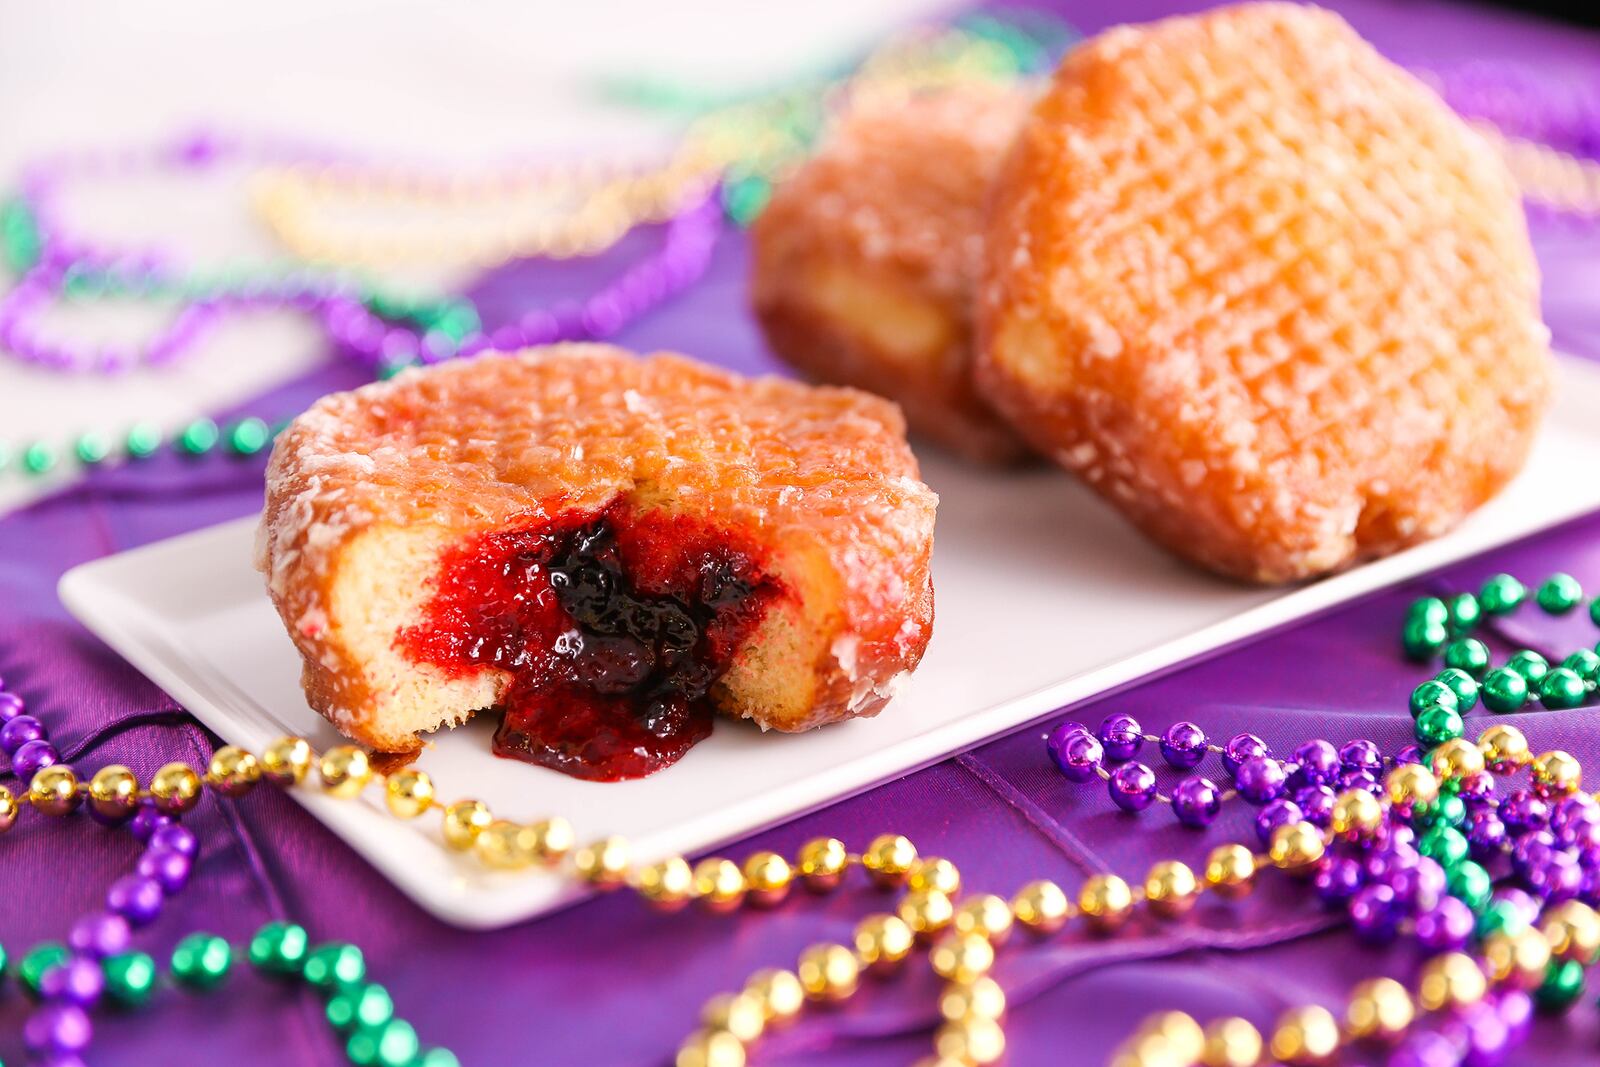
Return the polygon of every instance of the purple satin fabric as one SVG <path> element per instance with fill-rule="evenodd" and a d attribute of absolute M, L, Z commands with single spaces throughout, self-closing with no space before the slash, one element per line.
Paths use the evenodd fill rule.
<path fill-rule="evenodd" d="M 848 937 L 857 918 L 893 899 L 859 887 L 820 899 L 800 894 L 770 913 L 660 918 L 624 894 L 498 933 L 461 933 L 426 916 L 291 801 L 266 787 L 236 805 L 206 800 L 191 820 L 204 845 L 194 881 L 137 943 L 161 957 L 181 935 L 202 928 L 239 940 L 270 917 L 302 921 L 315 937 L 355 940 L 425 1042 L 449 1045 L 467 1065 L 554 1064 L 617 1065 L 666 1064 L 704 1002 L 764 966 L 788 966 L 808 943 Z M 0 522 L 0 675 L 46 720 L 66 755 L 88 767 L 124 761 L 144 776 L 169 759 L 203 760 L 213 741 L 168 698 L 69 620 L 53 595 L 59 573 L 85 560 L 252 512 L 260 506 L 260 461 L 190 463 L 169 456 L 94 474 L 82 483 Z M 1268 875 L 1258 893 L 1240 906 L 1206 905 L 1188 921 L 1097 940 L 1075 931 L 1042 944 L 1004 950 L 996 972 L 1012 1003 L 1007 1029 L 1012 1066 L 1099 1063 L 1148 1011 L 1178 1007 L 1202 1017 L 1239 1013 L 1265 1026 L 1286 1005 L 1309 1000 L 1337 1006 L 1356 979 L 1380 972 L 1406 977 L 1416 952 L 1360 947 L 1300 888 Z M 1053 877 L 1071 889 L 1100 869 L 1137 879 L 1153 860 L 1173 856 L 1198 864 L 1214 842 L 1251 839 L 1250 810 L 1232 804 L 1209 832 L 1184 831 L 1160 808 L 1140 817 L 1117 814 L 1100 787 L 1068 785 L 1046 761 L 1040 723 L 756 836 L 725 851 L 738 858 L 759 847 L 791 853 L 809 836 L 834 833 L 856 847 L 890 829 L 959 864 L 970 889 L 1009 893 L 1028 878 Z M 1158 730 L 1178 718 L 1197 719 L 1215 738 L 1250 729 L 1282 751 L 1308 737 L 1370 737 L 1391 752 L 1410 739 L 1405 696 L 1421 675 L 1395 651 L 1402 606 L 1422 589 L 1466 590 L 1497 569 L 1535 579 L 1559 568 L 1600 589 L 1600 518 L 1597 514 L 1070 709 L 1091 724 L 1115 708 Z M 260 979 L 241 966 L 224 990 L 205 997 L 167 992 L 143 1014 L 102 1016 L 90 1062 L 107 1067 L 168 1062 L 328 1065 L 345 1062 L 314 997 L 302 988 Z M 27 818 L 0 843 L 0 942 L 15 954 L 42 938 L 60 938 L 136 857 L 131 837 L 74 820 Z M 1544 77 L 1591 73 L 1600 54 L 1596 36 L 1482 9 L 1440 3 L 1339 4 L 1360 30 L 1397 58 L 1443 63 L 1477 57 L 1526 64 Z M 840 1011 L 816 1012 L 759 1044 L 759 1064 L 904 1065 L 929 1051 L 936 985 L 921 961 L 898 980 L 873 985 Z M 705 282 L 617 339 L 637 349 L 672 347 L 743 370 L 774 370 L 744 309 L 745 246 L 730 235 Z M 1536 243 L 1546 274 L 1546 314 L 1562 349 L 1600 359 L 1600 250 L 1590 230 L 1536 218 Z M 490 322 L 601 280 L 654 237 L 641 233 L 615 255 L 579 265 L 522 264 L 485 280 L 478 294 Z M 1593 1063 L 1600 1020 L 1590 997 L 1566 1019 L 1541 1022 L 1517 1062 L 1562 1067 Z M 1516 715 L 1537 747 L 1566 747 L 1600 774 L 1600 713 L 1587 710 Z M 251 413 L 290 414 L 324 392 L 358 383 L 356 371 L 335 364 L 249 404 Z M 1569 650 L 1598 636 L 1587 619 L 1548 620 L 1530 612 L 1494 644 L 1526 641 Z M 1056 10 L 1085 31 L 1195 6 L 1143 0 L 1118 4 L 1060 3 Z M 20 1062 L 21 998 L 0 991 L 0 1061 Z M 529 814 L 537 810 L 537 774 L 529 773 Z"/>

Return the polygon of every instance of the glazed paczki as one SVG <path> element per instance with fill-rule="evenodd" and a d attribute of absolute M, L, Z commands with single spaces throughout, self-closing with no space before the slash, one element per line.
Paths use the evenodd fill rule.
<path fill-rule="evenodd" d="M 1502 161 L 1428 88 L 1380 55 L 1335 14 L 1299 5 L 1261 3 L 1111 30 L 1070 51 L 1025 123 L 994 187 L 979 310 L 978 383 L 1030 443 L 1085 480 L 1154 539 L 1196 563 L 1242 579 L 1274 583 L 1318 575 L 1440 534 L 1500 490 L 1523 464 L 1550 390 L 1551 360 L 1538 308 L 1538 278 L 1517 191 Z"/>
<path fill-rule="evenodd" d="M 840 116 L 816 154 L 780 185 L 753 227 L 753 307 L 771 347 L 785 361 L 816 380 L 861 387 L 900 403 L 914 433 L 974 460 L 1004 463 L 1028 454 L 1022 441 L 977 393 L 972 377 L 972 307 L 982 259 L 984 205 L 991 181 L 1032 97 L 1025 89 L 976 83 L 900 99 L 855 103 Z"/>
<path fill-rule="evenodd" d="M 342 733 L 381 752 L 411 751 L 424 734 L 493 707 L 503 711 L 495 751 L 589 779 L 635 778 L 671 763 L 710 732 L 714 711 L 787 732 L 878 712 L 920 660 L 934 615 L 929 565 L 936 497 L 921 481 L 894 405 L 854 390 L 739 377 L 672 354 L 638 357 L 604 345 L 563 345 L 421 370 L 320 401 L 279 437 L 270 466 L 258 554 L 271 597 L 303 658 L 306 696 Z"/>

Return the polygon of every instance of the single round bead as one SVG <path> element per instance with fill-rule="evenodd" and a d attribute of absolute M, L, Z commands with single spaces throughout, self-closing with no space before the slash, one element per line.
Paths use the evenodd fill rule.
<path fill-rule="evenodd" d="M 1385 943 L 1393 939 L 1397 931 L 1402 907 L 1397 901 L 1397 895 L 1393 887 L 1383 882 L 1373 882 L 1364 886 L 1349 898 L 1348 909 L 1354 930 L 1365 941 L 1376 943 Z"/>
<path fill-rule="evenodd" d="M 1552 750 L 1535 757 L 1531 766 L 1534 791 L 1540 796 L 1547 798 L 1561 796 L 1577 791 L 1581 783 L 1581 766 L 1572 755 L 1562 750 Z"/>
<path fill-rule="evenodd" d="M 1514 610 L 1526 599 L 1527 589 L 1513 576 L 1502 573 L 1489 578 L 1481 588 L 1478 597 L 1482 609 L 1487 615 L 1504 615 Z"/>
<path fill-rule="evenodd" d="M 708 1031 L 726 1031 L 745 1043 L 756 1041 L 765 1030 L 767 1021 L 762 1003 L 754 996 L 745 992 L 720 994 L 707 1001 L 701 1012 L 701 1020 Z"/>
<path fill-rule="evenodd" d="M 679 1048 L 673 1062 L 673 1067 L 745 1067 L 747 1059 L 743 1043 L 731 1032 L 707 1029 L 691 1034 Z"/>
<path fill-rule="evenodd" d="M 20 695 L 3 690 L 3 679 L 0 679 L 0 723 L 5 723 L 25 713 L 26 703 Z"/>
<path fill-rule="evenodd" d="M 1420 746 L 1414 743 L 1409 743 L 1396 752 L 1394 759 L 1395 765 L 1414 764 L 1419 764 L 1423 762 L 1424 753 Z"/>
<path fill-rule="evenodd" d="M 1536 601 L 1541 608 L 1552 614 L 1564 614 L 1574 609 L 1583 600 L 1583 591 L 1578 581 L 1567 573 L 1557 573 L 1545 580 L 1538 588 L 1535 594 Z"/>
<path fill-rule="evenodd" d="M 128 826 L 129 833 L 137 841 L 147 844 L 157 831 L 173 823 L 172 817 L 157 811 L 151 803 L 142 803 Z"/>
<path fill-rule="evenodd" d="M 1003 1017 L 1006 1006 L 1006 998 L 1003 990 L 992 978 L 982 977 L 971 983 L 947 985 L 940 994 L 939 1007 L 941 1016 L 947 1020 L 956 1021 L 973 1016 L 997 1020 Z"/>
<path fill-rule="evenodd" d="M 955 913 L 955 906 L 950 896 L 940 890 L 923 889 L 909 891 L 902 897 L 897 906 L 898 915 L 917 935 L 925 937 L 943 930 L 952 923 Z"/>
<path fill-rule="evenodd" d="M 925 857 L 920 858 L 907 879 L 907 886 L 913 890 L 932 890 L 952 896 L 958 893 L 961 887 L 961 876 L 958 868 L 950 861 L 941 857 Z"/>
<path fill-rule="evenodd" d="M 1449 740 L 1436 747 L 1429 756 L 1428 763 L 1430 768 L 1441 781 L 1447 782 L 1477 775 L 1485 769 L 1485 759 L 1479 747 L 1463 737 Z"/>
<path fill-rule="evenodd" d="M 1441 625 L 1447 624 L 1450 620 L 1449 608 L 1441 598 L 1433 596 L 1426 596 L 1409 603 L 1406 613 L 1406 619 Z"/>
<path fill-rule="evenodd" d="M 1421 618 L 1414 618 L 1406 621 L 1403 627 L 1401 637 L 1402 652 L 1410 659 L 1419 662 L 1425 662 L 1439 652 L 1448 641 L 1450 636 L 1449 630 L 1444 623 Z"/>
<path fill-rule="evenodd" d="M 1069 773 L 1069 767 L 1063 763 L 1063 755 L 1068 741 L 1076 737 L 1092 735 L 1083 724 L 1069 720 L 1058 725 L 1048 734 L 1046 745 L 1047 751 L 1060 770 L 1065 774 Z"/>
<path fill-rule="evenodd" d="M 897 886 L 903 882 L 917 862 L 917 850 L 910 840 L 901 835 L 885 834 L 874 839 L 862 855 L 861 862 L 875 884 L 887 888 Z"/>
<path fill-rule="evenodd" d="M 1193 722 L 1182 721 L 1171 724 L 1161 735 L 1160 746 L 1163 757 L 1170 765 L 1182 769 L 1191 769 L 1200 763 L 1206 755 L 1208 739 L 1202 728 Z"/>
<path fill-rule="evenodd" d="M 46 732 L 41 722 L 31 715 L 19 714 L 4 723 L 0 728 L 0 750 L 13 757 L 24 744 L 45 738 Z"/>
<path fill-rule="evenodd" d="M 141 1007 L 151 999 L 155 990 L 157 970 L 153 959 L 147 953 L 135 951 L 114 954 L 104 959 L 101 965 L 105 980 L 105 994 L 120 1005 L 130 1008 Z"/>
<path fill-rule="evenodd" d="M 878 973 L 886 973 L 896 967 L 909 954 L 915 943 L 915 934 L 909 925 L 896 915 L 880 914 L 868 916 L 857 925 L 853 938 L 857 956 L 862 965 Z"/>
<path fill-rule="evenodd" d="M 1114 803 L 1124 811 L 1137 812 L 1144 810 L 1153 802 L 1157 791 L 1157 781 L 1153 770 L 1140 762 L 1129 762 L 1118 766 L 1111 774 L 1107 782 L 1108 791 Z"/>
<path fill-rule="evenodd" d="M 1478 743 L 1488 768 L 1495 773 L 1504 775 L 1512 773 L 1532 760 L 1532 756 L 1526 737 L 1514 726 L 1498 724 L 1489 728 L 1480 735 Z"/>
<path fill-rule="evenodd" d="M 1281 764 L 1267 756 L 1256 756 L 1247 760 L 1240 765 L 1236 774 L 1236 785 L 1239 795 L 1249 803 L 1259 806 L 1267 803 L 1282 794 L 1286 784 L 1286 774 Z"/>
<path fill-rule="evenodd" d="M 392 998 L 384 987 L 375 983 L 364 983 L 341 990 L 330 998 L 325 1009 L 325 1015 L 331 1025 L 340 1030 L 354 1028 L 375 1029 L 382 1026 L 393 1017 L 394 1009 Z"/>
<path fill-rule="evenodd" d="M 1291 872 L 1303 871 L 1321 859 L 1325 850 L 1324 842 L 1316 827 L 1307 822 L 1284 824 L 1273 831 L 1269 845 L 1269 857 L 1274 865 L 1280 869 Z"/>
<path fill-rule="evenodd" d="M 852 950 L 837 944 L 819 944 L 806 949 L 799 958 L 796 973 L 809 999 L 826 1002 L 844 1000 L 857 990 L 860 973 L 860 963 Z"/>
<path fill-rule="evenodd" d="M 808 889 L 816 892 L 829 891 L 838 885 L 849 865 L 848 850 L 841 840 L 826 837 L 814 839 L 805 843 L 797 854 L 797 868 Z"/>
<path fill-rule="evenodd" d="M 68 1002 L 87 1008 L 97 1003 L 104 989 L 105 982 L 103 972 L 98 962 L 86 956 L 72 955 L 56 966 L 46 970 L 40 978 L 39 992 L 42 999 Z"/>
<path fill-rule="evenodd" d="M 1337 780 L 1341 767 L 1338 751 L 1331 743 L 1321 739 L 1315 739 L 1302 744 L 1293 751 L 1292 760 L 1298 767 L 1298 777 L 1303 780 L 1303 784 L 1316 786 L 1327 785 Z"/>
<path fill-rule="evenodd" d="M 1465 724 L 1460 714 L 1453 709 L 1437 706 L 1426 709 L 1420 714 L 1415 723 L 1415 735 L 1419 743 L 1425 746 L 1432 747 L 1462 736 L 1465 730 Z"/>
<path fill-rule="evenodd" d="M 1417 848 L 1423 855 L 1433 859 L 1447 869 L 1467 859 L 1469 855 L 1469 846 L 1465 836 L 1459 830 L 1446 826 L 1439 826 L 1430 830 L 1421 837 L 1417 843 Z"/>
<path fill-rule="evenodd" d="M 54 1054 L 74 1054 L 86 1048 L 92 1039 L 93 1027 L 85 1010 L 75 1004 L 58 1002 L 45 1005 L 37 1009 L 25 1022 L 22 1035 L 25 1047 L 42 1058 L 49 1053 L 53 1061 L 59 1063 Z"/>
<path fill-rule="evenodd" d="M 1588 649 L 1580 649 L 1563 660 L 1561 666 L 1574 672 L 1591 687 L 1600 684 L 1600 654 Z M 1600 605 L 1600 597 L 1595 602 Z"/>
<path fill-rule="evenodd" d="M 252 965 L 266 973 L 289 974 L 298 972 L 303 963 L 308 950 L 308 937 L 304 928 L 296 924 L 273 921 L 263 925 L 252 938 L 247 949 L 247 955 Z"/>
<path fill-rule="evenodd" d="M 1468 860 L 1458 864 L 1447 872 L 1447 885 L 1450 895 L 1459 899 L 1474 911 L 1478 911 L 1488 902 L 1492 889 L 1492 882 L 1486 869 L 1474 861 Z"/>
<path fill-rule="evenodd" d="M 81 954 L 99 959 L 125 952 L 129 944 L 131 933 L 129 925 L 122 916 L 110 913 L 100 912 L 82 918 L 72 927 L 68 940 L 69 947 Z M 4 961 L 0 960 L 0 970 Z"/>
<path fill-rule="evenodd" d="M 191 810 L 199 803 L 202 787 L 200 776 L 189 765 L 179 762 L 171 762 L 159 768 L 151 780 L 149 788 L 154 806 L 160 811 L 169 815 L 180 815 Z"/>
<path fill-rule="evenodd" d="M 1239 768 L 1251 758 L 1270 756 L 1270 750 L 1264 740 L 1253 734 L 1244 733 L 1236 735 L 1224 746 L 1223 763 L 1230 774 L 1237 775 Z"/>
<path fill-rule="evenodd" d="M 12 758 L 12 770 L 19 781 L 31 781 L 39 771 L 56 764 L 60 761 L 59 753 L 52 743 L 43 739 L 27 741 L 17 749 Z"/>
<path fill-rule="evenodd" d="M 1194 828 L 1203 828 L 1209 826 L 1219 814 L 1221 803 L 1221 793 L 1217 786 L 1208 779 L 1201 777 L 1191 777 L 1180 782 L 1174 789 L 1172 795 L 1172 806 L 1175 817 L 1184 825 Z"/>
<path fill-rule="evenodd" d="M 249 792 L 261 778 L 261 770 L 259 762 L 253 754 L 236 746 L 222 746 L 214 752 L 208 766 L 206 781 L 224 795 L 232 797 L 242 796 Z"/>
<path fill-rule="evenodd" d="M 159 850 L 147 850 L 136 863 L 135 872 L 139 875 L 154 879 L 168 896 L 174 895 L 187 885 L 192 869 L 192 863 L 188 856 L 175 852 Z"/>
<path fill-rule="evenodd" d="M 160 448 L 162 436 L 160 428 L 153 423 L 143 422 L 134 425 L 129 431 L 125 440 L 125 449 L 131 459 L 146 459 Z"/>
<path fill-rule="evenodd" d="M 198 840 L 192 831 L 181 825 L 169 822 L 153 829 L 148 839 L 148 846 L 150 851 L 166 851 L 175 852 L 192 859 L 198 854 Z"/>
<path fill-rule="evenodd" d="M 81 800 L 76 776 L 70 767 L 59 764 L 42 769 L 32 776 L 28 792 L 28 800 L 37 811 L 48 816 L 62 816 L 70 813 L 77 808 Z"/>
<path fill-rule="evenodd" d="M 15 824 L 19 814 L 20 806 L 16 798 L 8 788 L 0 785 L 0 834 L 10 830 Z"/>
<path fill-rule="evenodd" d="M 758 906 L 772 906 L 782 901 L 788 892 L 794 876 L 794 872 L 784 857 L 772 851 L 759 851 L 748 857 L 742 869 L 750 902 Z"/>
<path fill-rule="evenodd" d="M 1274 1029 L 1269 1046 L 1271 1055 L 1277 1060 L 1289 1065 L 1309 1065 L 1323 1063 L 1337 1050 L 1340 1040 L 1339 1025 L 1332 1013 L 1319 1006 L 1307 1006 L 1290 1010 L 1280 1017 Z"/>
<path fill-rule="evenodd" d="M 1264 1041 L 1256 1027 L 1247 1020 L 1237 1017 L 1227 1017 L 1210 1022 L 1205 1029 L 1201 1063 L 1208 1067 L 1256 1067 L 1262 1056 Z"/>
<path fill-rule="evenodd" d="M 1005 1051 L 1005 1031 L 993 1020 L 975 1016 L 955 1022 L 946 1022 L 936 1032 L 934 1038 L 935 1053 L 942 1062 L 976 1065 L 987 1065 L 999 1062 Z"/>
<path fill-rule="evenodd" d="M 1566 710 L 1578 707 L 1584 702 L 1588 692 L 1586 683 L 1578 673 L 1567 667 L 1558 667 L 1549 671 L 1539 682 L 1538 690 L 1540 703 L 1548 710 Z"/>
<path fill-rule="evenodd" d="M 599 889 L 608 890 L 624 885 L 631 864 L 629 844 L 621 836 L 610 836 L 576 850 L 573 857 L 573 867 L 581 879 Z"/>
<path fill-rule="evenodd" d="M 1104 760 L 1104 750 L 1100 740 L 1087 732 L 1070 735 L 1059 747 L 1052 749 L 1052 757 L 1059 771 L 1070 781 L 1077 783 L 1087 782 L 1095 777 Z"/>
<path fill-rule="evenodd" d="M 260 762 L 264 775 L 275 784 L 286 786 L 299 783 L 304 779 L 311 766 L 313 753 L 309 742 L 302 738 L 289 736 L 280 738 L 272 742 L 261 751 Z"/>
<path fill-rule="evenodd" d="M 1520 710 L 1526 703 L 1529 693 L 1528 681 L 1522 674 L 1508 666 L 1489 671 L 1480 690 L 1483 701 L 1488 710 L 1499 713 L 1508 713 Z"/>
<path fill-rule="evenodd" d="M 248 417 L 231 425 L 227 432 L 227 446 L 232 453 L 239 456 L 250 456 L 261 452 L 271 440 L 271 432 L 266 422 L 257 417 Z"/>
<path fill-rule="evenodd" d="M 636 887 L 639 894 L 657 910 L 669 912 L 679 910 L 693 898 L 695 881 L 693 870 L 682 857 L 671 857 L 665 860 L 641 868 L 636 874 Z"/>
<path fill-rule="evenodd" d="M 1256 868 L 1255 856 L 1246 848 L 1238 844 L 1224 844 L 1213 849 L 1208 856 L 1204 871 L 1204 878 L 1207 885 L 1221 896 L 1228 898 L 1236 898 L 1247 894 L 1251 889 Z"/>
<path fill-rule="evenodd" d="M 1267 844 L 1280 826 L 1303 821 L 1304 815 L 1298 804 L 1292 800 L 1280 797 L 1265 804 L 1257 814 L 1255 824 L 1257 836 L 1263 845 Z"/>
<path fill-rule="evenodd" d="M 1103 747 L 1106 760 L 1117 762 L 1131 759 L 1137 754 L 1143 743 L 1142 727 L 1132 716 L 1118 713 L 1108 716 L 1102 723 L 1098 732 L 1098 737 Z"/>
<path fill-rule="evenodd" d="M 975 933 L 988 939 L 994 944 L 1001 944 L 1008 938 L 1013 924 L 1013 916 L 1006 902 L 994 894 L 978 894 L 965 899 L 956 909 L 952 918 L 951 926 L 958 934 Z"/>
<path fill-rule="evenodd" d="M 1414 934 L 1421 945 L 1433 952 L 1464 950 L 1470 942 L 1475 931 L 1476 917 L 1472 910 L 1462 901 L 1451 895 L 1440 899 L 1434 907 L 1422 913 L 1415 919 Z"/>
<path fill-rule="evenodd" d="M 743 901 L 746 888 L 742 872 L 738 864 L 723 858 L 709 857 L 696 863 L 692 869 L 695 900 L 705 909 L 713 913 L 724 913 L 736 909 Z"/>
<path fill-rule="evenodd" d="M 163 905 L 164 895 L 161 884 L 152 877 L 135 874 L 116 879 L 107 892 L 106 905 L 109 910 L 125 918 L 132 927 L 139 928 L 153 922 L 159 915 Z"/>
<path fill-rule="evenodd" d="M 1318 867 L 1312 883 L 1318 896 L 1326 904 L 1336 904 L 1347 900 L 1365 884 L 1366 876 L 1362 862 L 1357 856 L 1345 855 L 1332 855 Z"/>
<path fill-rule="evenodd" d="M 385 803 L 391 813 L 402 819 L 416 818 L 430 809 L 434 804 L 436 796 L 432 780 L 427 773 L 411 768 L 388 775 L 385 781 Z"/>
<path fill-rule="evenodd" d="M 96 772 L 90 781 L 88 798 L 91 811 L 102 820 L 114 823 L 133 817 L 139 809 L 139 781 L 130 769 L 119 765 L 107 765 Z"/>
<path fill-rule="evenodd" d="M 353 745 L 339 745 L 331 748 L 324 753 L 317 764 L 318 774 L 324 791 L 336 797 L 349 798 L 356 796 L 364 789 L 372 775 L 370 759 L 365 751 Z"/>
<path fill-rule="evenodd" d="M 1409 708 L 1413 718 L 1419 717 L 1424 711 L 1437 707 L 1442 707 L 1452 710 L 1457 710 L 1459 703 L 1456 692 L 1442 680 L 1429 680 L 1418 685 L 1412 692 L 1409 699 Z"/>
<path fill-rule="evenodd" d="M 1542 829 L 1548 825 L 1550 814 L 1549 807 L 1543 797 L 1528 789 L 1519 789 L 1511 792 L 1501 802 L 1498 814 L 1514 837 Z"/>
<path fill-rule="evenodd" d="M 795 972 L 779 969 L 765 969 L 754 973 L 746 983 L 744 991 L 761 1005 L 767 1023 L 782 1023 L 793 1019 L 803 1009 L 805 998 L 805 989 Z"/>
<path fill-rule="evenodd" d="M 233 956 L 231 946 L 224 938 L 198 931 L 183 938 L 175 947 L 172 954 L 170 968 L 175 980 L 188 987 L 201 990 L 213 989 L 226 978 L 231 969 Z"/>
<path fill-rule="evenodd" d="M 1354 739 L 1339 747 L 1338 754 L 1341 768 L 1346 771 L 1377 771 L 1382 769 L 1383 763 L 1381 754 L 1376 744 L 1366 739 Z"/>
<path fill-rule="evenodd" d="M 59 455 L 55 447 L 50 442 L 33 442 L 26 447 L 22 455 L 22 465 L 24 470 L 31 475 L 42 475 L 54 469 L 59 460 Z"/>
<path fill-rule="evenodd" d="M 1192 908 L 1198 897 L 1200 885 L 1193 871 L 1185 864 L 1171 860 L 1158 862 L 1148 872 L 1144 885 L 1146 903 L 1154 913 L 1164 918 L 1176 918 L 1185 914 Z"/>
<path fill-rule="evenodd" d="M 183 428 L 176 442 L 177 448 L 184 454 L 191 456 L 200 456 L 212 450 L 217 444 L 220 438 L 220 431 L 216 423 L 208 418 L 200 418 L 191 422 Z"/>
<path fill-rule="evenodd" d="M 1563 960 L 1551 963 L 1545 979 L 1535 992 L 1535 1001 L 1542 1010 L 1553 1012 L 1561 1012 L 1571 1007 L 1582 995 L 1585 989 L 1584 965 L 1575 960 Z"/>
<path fill-rule="evenodd" d="M 1300 808 L 1305 820 L 1320 828 L 1325 828 L 1330 824 L 1332 811 L 1338 795 L 1327 785 L 1317 785 L 1300 789 L 1294 796 L 1294 801 Z"/>
<path fill-rule="evenodd" d="M 1376 832 L 1383 823 L 1383 810 L 1381 804 L 1370 792 L 1360 789 L 1350 789 L 1339 794 L 1330 812 L 1329 827 L 1338 836 L 1358 838 L 1370 836 Z"/>
<path fill-rule="evenodd" d="M 1407 813 L 1416 805 L 1430 803 L 1438 796 L 1438 782 L 1431 770 L 1419 764 L 1407 763 L 1396 767 L 1385 777 L 1385 790 L 1392 805 Z"/>
<path fill-rule="evenodd" d="M 1444 662 L 1446 667 L 1463 671 L 1475 679 L 1481 679 L 1491 666 L 1491 654 L 1486 644 L 1479 639 L 1467 637 L 1454 640 L 1444 649 Z"/>
<path fill-rule="evenodd" d="M 1457 699 L 1456 710 L 1464 714 L 1477 705 L 1479 687 L 1478 682 L 1471 674 L 1457 668 L 1447 667 L 1437 675 L 1435 680 L 1446 685 L 1453 693 Z"/>
<path fill-rule="evenodd" d="M 1536 686 L 1551 668 L 1548 661 L 1540 654 L 1530 649 L 1523 649 L 1515 653 L 1507 660 L 1506 668 L 1520 674 L 1530 687 Z"/>
<path fill-rule="evenodd" d="M 463 852 L 474 847 L 477 837 L 495 821 L 490 809 L 480 801 L 468 800 L 451 804 L 445 808 L 442 824 L 442 831 L 447 847 Z"/>
<path fill-rule="evenodd" d="M 1454 633 L 1465 633 L 1477 626 L 1481 620 L 1482 608 L 1476 596 L 1471 593 L 1464 592 L 1449 598 L 1446 604 L 1448 612 L 1448 626 Z"/>
<path fill-rule="evenodd" d="M 1106 932 L 1116 929 L 1125 921 L 1131 912 L 1133 904 L 1132 891 L 1126 882 L 1116 875 L 1102 874 L 1089 878 L 1080 890 L 1078 901 L 1078 909 L 1088 924 L 1097 931 Z"/>
<path fill-rule="evenodd" d="M 1387 976 L 1362 981 L 1353 988 L 1346 1012 L 1346 1028 L 1350 1035 L 1359 1040 L 1374 1038 L 1390 1039 L 1402 1034 L 1408 1029 L 1415 1017 L 1415 1008 L 1410 993 L 1401 983 Z"/>
<path fill-rule="evenodd" d="M 1065 894 L 1056 883 L 1046 880 L 1038 880 L 1023 886 L 1011 901 L 1011 908 L 1014 915 L 1027 929 L 1040 934 L 1048 934 L 1059 930 L 1071 914 L 1072 906 Z"/>

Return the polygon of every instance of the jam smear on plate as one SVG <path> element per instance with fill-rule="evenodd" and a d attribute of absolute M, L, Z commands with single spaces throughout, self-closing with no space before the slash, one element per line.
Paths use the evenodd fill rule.
<path fill-rule="evenodd" d="M 579 778 L 610 781 L 645 776 L 676 761 L 712 731 L 711 689 L 784 587 L 764 570 L 760 546 L 700 519 L 616 502 L 596 513 L 567 513 L 536 527 L 479 535 L 446 550 L 421 622 L 400 632 L 398 643 L 410 658 L 462 675 L 488 666 L 512 673 L 493 747 L 497 754 L 539 764 Z"/>

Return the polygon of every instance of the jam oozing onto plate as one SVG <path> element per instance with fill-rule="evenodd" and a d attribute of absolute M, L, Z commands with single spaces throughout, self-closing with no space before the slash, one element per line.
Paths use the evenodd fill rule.
<path fill-rule="evenodd" d="M 412 658 L 460 674 L 491 666 L 512 673 L 494 746 L 496 754 L 533 762 L 585 779 L 614 780 L 644 776 L 672 763 L 711 732 L 713 709 L 708 694 L 783 586 L 765 573 L 758 546 L 700 520 L 616 503 L 597 513 L 567 514 L 539 527 L 481 535 L 446 551 L 422 622 L 401 632 L 397 643 Z"/>

